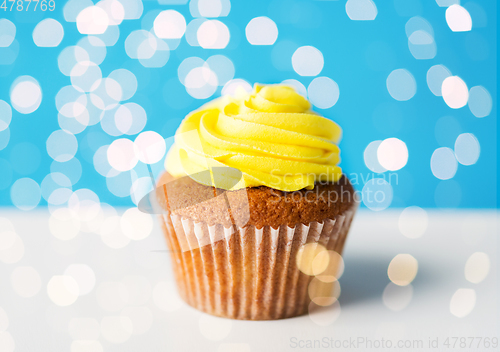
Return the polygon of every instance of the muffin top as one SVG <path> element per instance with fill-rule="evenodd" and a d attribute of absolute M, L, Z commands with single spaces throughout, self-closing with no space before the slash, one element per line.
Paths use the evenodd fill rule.
<path fill-rule="evenodd" d="M 357 196 L 347 177 L 343 176 L 336 182 L 317 182 L 312 190 L 303 189 L 292 192 L 286 192 L 263 186 L 228 191 L 199 183 L 187 176 L 177 178 L 165 172 L 161 178 L 156 189 L 156 197 L 162 209 L 197 222 L 203 222 L 210 225 L 219 224 L 228 227 L 234 224 L 241 227 L 252 225 L 258 228 L 269 226 L 276 228 L 282 225 L 293 226 L 300 223 L 305 224 L 315 221 L 321 222 L 325 219 L 332 219 L 348 210 L 357 206 Z"/>
<path fill-rule="evenodd" d="M 342 177 L 342 170 L 337 165 L 340 160 L 340 151 L 337 145 L 341 139 L 342 129 L 334 122 L 312 111 L 311 104 L 291 87 L 283 85 L 264 85 L 256 84 L 250 93 L 241 91 L 236 97 L 226 96 L 213 100 L 187 116 L 183 121 L 176 133 L 174 146 L 170 149 L 165 164 L 166 170 L 175 177 L 188 176 L 200 184 L 226 190 L 235 190 L 263 186 L 282 191 L 294 191 L 304 189 L 313 189 L 316 182 L 336 182 Z"/>

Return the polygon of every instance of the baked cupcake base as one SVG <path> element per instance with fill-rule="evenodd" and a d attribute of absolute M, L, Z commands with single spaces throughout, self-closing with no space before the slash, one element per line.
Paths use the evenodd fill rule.
<path fill-rule="evenodd" d="M 169 207 L 165 207 L 161 220 L 167 242 L 170 249 L 176 281 L 180 295 L 188 304 L 206 313 L 227 318 L 250 320 L 268 320 L 292 317 L 307 313 L 311 298 L 308 292 L 309 285 L 313 277 L 302 272 L 297 264 L 297 253 L 305 244 L 316 243 L 327 249 L 341 254 L 351 222 L 358 204 L 354 199 L 338 209 L 339 213 L 321 221 L 311 221 L 306 224 L 298 223 L 293 225 L 285 224 L 278 226 L 257 226 L 263 222 L 256 223 L 254 210 L 255 205 L 249 197 L 250 219 L 244 227 L 231 224 L 212 223 L 170 211 Z M 348 183 L 349 193 L 353 188 Z"/>

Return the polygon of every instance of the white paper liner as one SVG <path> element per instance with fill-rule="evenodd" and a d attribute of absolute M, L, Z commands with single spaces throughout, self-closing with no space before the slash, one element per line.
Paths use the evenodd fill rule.
<path fill-rule="evenodd" d="M 318 243 L 341 254 L 350 225 L 357 205 L 332 219 L 326 219 L 321 222 L 312 222 L 307 225 L 298 224 L 292 228 L 284 225 L 276 229 L 269 226 L 258 229 L 252 225 L 244 227 L 233 226 L 226 228 L 219 224 L 210 226 L 202 222 L 194 222 L 178 215 L 166 213 L 162 218 L 168 245 L 171 251 L 175 275 L 181 297 L 190 305 L 209 314 L 237 319 L 254 320 L 265 320 L 286 318 L 306 313 L 310 300 L 307 293 L 307 289 L 312 277 L 301 272 L 296 265 L 296 253 L 305 243 Z"/>

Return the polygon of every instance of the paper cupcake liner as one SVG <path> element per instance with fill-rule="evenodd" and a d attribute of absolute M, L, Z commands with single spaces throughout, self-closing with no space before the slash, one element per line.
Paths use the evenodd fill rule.
<path fill-rule="evenodd" d="M 171 251 L 174 271 L 180 296 L 190 305 L 202 311 L 213 315 L 235 319 L 254 320 L 265 320 L 287 318 L 307 313 L 309 303 L 308 286 L 313 277 L 305 274 L 298 269 L 296 262 L 297 252 L 305 243 L 317 243 L 341 254 L 356 206 L 333 219 L 326 219 L 321 222 L 312 222 L 307 225 L 299 224 L 293 227 L 283 225 L 276 229 L 268 226 L 258 229 L 254 226 L 239 227 L 235 225 L 226 228 L 219 224 L 210 226 L 202 222 L 196 222 L 171 213 L 162 214 L 162 222 L 168 245 Z"/>

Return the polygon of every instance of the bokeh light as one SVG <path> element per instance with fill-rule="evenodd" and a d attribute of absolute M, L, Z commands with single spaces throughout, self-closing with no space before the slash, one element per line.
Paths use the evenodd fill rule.
<path fill-rule="evenodd" d="M 378 157 L 377 152 L 378 154 L 378 149 L 382 141 L 376 140 L 377 141 L 370 142 L 364 151 L 363 155 L 365 164 L 367 168 L 376 173 L 382 173 L 388 170 L 380 164 Z"/>
<path fill-rule="evenodd" d="M 169 39 L 176 39 L 181 38 L 184 34 L 186 30 L 186 22 L 184 17 L 178 12 L 174 10 L 166 10 L 161 12 L 160 12 L 154 21 L 154 31 L 156 35 L 160 38 Z"/>
<path fill-rule="evenodd" d="M 95 274 L 91 267 L 85 264 L 71 264 L 64 270 L 64 275 L 72 277 L 78 285 L 79 290 L 78 291 L 80 296 L 89 294 L 93 289 L 95 285 L 96 281 Z"/>
<path fill-rule="evenodd" d="M 30 76 L 20 76 L 13 82 L 11 86 L 10 93 L 11 104 L 14 109 L 23 114 L 29 114 L 37 110 L 41 103 L 42 99 L 42 91 L 40 86 L 37 80 Z"/>
<path fill-rule="evenodd" d="M 64 35 L 64 30 L 62 25 L 58 21 L 51 18 L 48 18 L 43 20 L 38 23 L 33 31 L 33 40 L 35 44 L 40 47 L 57 47 L 63 39 Z"/>
<path fill-rule="evenodd" d="M 30 178 L 18 178 L 14 183 L 11 188 L 10 193 L 12 204 L 21 210 L 27 211 L 32 209 L 36 207 L 39 203 L 41 199 L 41 192 L 40 187 L 37 182 Z"/>
<path fill-rule="evenodd" d="M 206 63 L 208 66 L 214 73 L 217 77 L 219 86 L 223 86 L 229 81 L 234 78 L 235 68 L 233 62 L 227 56 L 221 55 L 214 55 L 209 57 L 206 61 Z"/>
<path fill-rule="evenodd" d="M 2 18 L 1 20 L 0 18 L 0 47 L 9 47 L 13 42 L 15 38 L 16 34 L 16 27 L 14 23 L 7 19 L 6 18 Z"/>
<path fill-rule="evenodd" d="M 460 77 L 456 76 L 451 76 L 444 79 L 441 89 L 443 99 L 448 106 L 453 109 L 457 109 L 462 107 L 466 105 L 468 101 L 469 95 L 468 89 L 466 84 Z"/>
<path fill-rule="evenodd" d="M 417 206 L 411 206 L 404 209 L 401 213 L 399 217 L 398 226 L 400 231 L 405 237 L 414 239 L 420 237 L 424 234 L 427 229 L 428 225 L 428 216 L 427 211 Z"/>
<path fill-rule="evenodd" d="M 189 2 L 189 6 L 190 12 L 193 17 L 205 17 L 209 18 L 218 17 L 224 17 L 228 15 L 230 11 L 231 7 L 230 0 L 193 0 Z M 188 0 L 160 0 L 163 1 L 179 3 L 184 3 Z"/>
<path fill-rule="evenodd" d="M 124 19 L 129 20 L 137 19 L 141 18 L 144 9 L 142 0 L 120 0 L 120 3 L 123 5 L 125 14 L 124 15 Z"/>
<path fill-rule="evenodd" d="M 82 34 L 87 34 L 91 35 L 96 34 L 101 34 L 105 32 L 110 24 L 110 20 L 108 15 L 105 10 L 97 6 L 90 6 L 85 8 L 78 14 L 76 19 L 78 31 Z"/>
<path fill-rule="evenodd" d="M 90 125 L 94 125 L 102 120 L 102 115 L 117 107 L 119 102 L 122 98 L 123 94 L 122 86 L 114 79 L 108 77 L 101 80 L 100 81 L 97 86 L 91 93 L 87 95 L 90 98 L 86 108 L 93 120 L 89 122 Z"/>
<path fill-rule="evenodd" d="M 109 26 L 103 34 L 93 35 L 93 37 L 100 39 L 106 46 L 110 47 L 114 46 L 117 42 L 119 38 L 120 34 L 120 31 L 119 26 Z"/>
<path fill-rule="evenodd" d="M 146 164 L 153 164 L 158 162 L 162 160 L 165 155 L 166 151 L 166 144 L 164 139 L 161 135 L 156 132 L 152 131 L 146 131 L 138 135 L 134 142 L 134 146 L 136 147 L 136 153 L 140 161 Z"/>
<path fill-rule="evenodd" d="M 137 164 L 138 160 L 136 153 L 134 144 L 131 140 L 124 138 L 113 141 L 107 150 L 107 156 L 109 164 L 115 169 L 119 171 L 126 171 L 130 170 Z"/>
<path fill-rule="evenodd" d="M 428 86 L 432 93 L 437 96 L 442 96 L 442 90 L 441 92 L 443 82 L 445 79 L 451 76 L 451 72 L 443 65 L 434 65 L 427 71 L 427 75 L 426 77 Z"/>
<path fill-rule="evenodd" d="M 71 276 L 63 275 L 56 275 L 51 277 L 47 284 L 47 293 L 52 302 L 58 306 L 68 306 L 73 304 L 77 300 L 79 293 L 79 288 L 77 283 Z"/>
<path fill-rule="evenodd" d="M 120 105 L 113 114 L 109 115 L 113 117 L 113 122 L 120 134 L 134 135 L 142 131 L 146 124 L 147 118 L 145 110 L 139 105 L 135 103 L 125 103 L 127 104 Z M 101 124 L 104 130 L 104 117 L 102 121 L 101 119 Z M 109 134 L 113 135 L 113 134 L 106 131 Z"/>
<path fill-rule="evenodd" d="M 310 302 L 308 309 L 308 316 L 312 322 L 318 326 L 324 327 L 332 325 L 339 317 L 341 314 L 341 307 L 337 299 L 333 304 L 327 307 L 320 306 L 314 303 L 315 302 Z"/>
<path fill-rule="evenodd" d="M 223 23 L 217 20 L 207 20 L 202 23 L 199 27 L 197 31 L 197 39 L 200 46 L 205 49 L 224 49 L 228 45 L 230 38 L 230 33 L 228 27 Z"/>
<path fill-rule="evenodd" d="M 409 254 L 397 254 L 391 261 L 388 267 L 388 276 L 391 281 L 395 284 L 399 286 L 405 286 L 410 284 L 414 279 L 417 274 L 418 270 L 418 261 L 414 257 Z"/>
<path fill-rule="evenodd" d="M 459 135 L 456 140 L 455 145 L 455 156 L 458 162 L 463 165 L 472 165 L 476 163 L 479 157 L 480 153 L 480 146 L 479 142 L 475 136 L 471 133 L 465 133 Z"/>
<path fill-rule="evenodd" d="M 318 261 L 317 259 L 315 263 L 315 260 L 318 255 L 323 252 L 326 252 L 326 248 L 320 244 L 314 243 L 309 243 L 300 247 L 299 251 L 297 252 L 296 261 L 297 266 L 300 271 L 307 275 L 315 275 L 315 271 L 319 274 L 325 270 L 328 265 L 329 256 L 320 256 Z"/>
<path fill-rule="evenodd" d="M 113 80 L 119 84 L 122 93 L 120 99 L 121 101 L 125 101 L 133 97 L 137 90 L 138 84 L 136 76 L 131 71 L 121 68 L 123 69 L 117 69 L 111 72 L 108 76 L 108 78 Z"/>
<path fill-rule="evenodd" d="M 470 314 L 474 308 L 476 304 L 476 293 L 474 289 L 460 288 L 453 295 L 450 302 L 450 306 L 449 306 L 451 314 L 459 318 L 462 318 Z"/>
<path fill-rule="evenodd" d="M 302 76 L 316 76 L 322 71 L 324 64 L 324 59 L 323 55 L 320 50 L 312 46 L 303 46 L 294 51 L 292 58 L 292 66 L 296 73 Z"/>
<path fill-rule="evenodd" d="M 125 16 L 125 10 L 122 4 L 119 0 L 101 0 L 95 5 L 101 8 L 105 11 L 108 16 L 108 21 L 109 19 L 108 26 L 116 26 L 122 23 Z"/>
<path fill-rule="evenodd" d="M 341 288 L 338 280 L 326 282 L 322 281 L 315 277 L 310 281 L 308 288 L 308 293 L 309 297 L 313 303 L 319 306 L 331 306 L 339 297 L 341 292 Z"/>
<path fill-rule="evenodd" d="M 157 48 L 158 42 L 156 37 L 151 33 L 143 29 L 133 31 L 128 35 L 125 41 L 125 49 L 128 56 L 133 59 L 147 59 L 151 58 L 154 54 Z"/>
<path fill-rule="evenodd" d="M 332 282 L 338 280 L 342 275 L 344 271 L 344 262 L 342 256 L 338 253 L 334 251 L 329 250 L 319 252 L 314 258 L 312 264 L 312 269 L 313 273 L 317 279 L 323 282 Z"/>
<path fill-rule="evenodd" d="M 202 59 L 198 57 L 188 57 L 182 61 L 178 67 L 177 71 L 177 75 L 180 82 L 184 85 L 185 85 L 185 81 L 186 77 L 192 69 L 199 67 L 203 67 L 205 63 L 206 62 Z"/>
<path fill-rule="evenodd" d="M 219 84 L 218 79 L 216 75 L 208 66 L 209 65 L 205 65 L 201 67 L 196 67 L 191 70 L 186 76 L 184 82 L 185 87 L 188 94 L 197 99 L 206 99 L 212 96 L 216 91 Z"/>
<path fill-rule="evenodd" d="M 430 36 L 434 37 L 434 31 L 431 24 L 425 19 L 419 16 L 414 16 L 408 20 L 405 26 L 405 32 L 407 37 L 409 38 L 415 31 L 419 31 L 419 30 L 427 32 Z"/>
<path fill-rule="evenodd" d="M 472 20 L 470 15 L 468 11 L 463 7 L 457 4 L 453 4 L 447 8 L 446 13 L 446 21 L 450 29 L 454 32 L 459 32 L 470 31 L 472 28 Z"/>
<path fill-rule="evenodd" d="M 195 46 L 199 47 L 200 45 L 198 41 L 198 37 L 197 34 L 199 27 L 208 19 L 204 18 L 195 18 L 189 22 L 186 28 L 185 37 L 186 40 L 190 46 Z"/>
<path fill-rule="evenodd" d="M 384 210 L 389 207 L 392 202 L 393 198 L 393 188 L 389 182 L 382 178 L 373 178 L 365 183 L 362 190 L 362 201 L 364 205 L 368 208 L 373 211 L 380 211 Z"/>
<path fill-rule="evenodd" d="M 307 98 L 308 92 L 307 93 L 307 88 L 300 82 L 298 80 L 292 79 L 285 79 L 287 80 L 283 80 L 281 83 L 289 86 L 294 88 L 296 91 L 298 93 Z"/>
<path fill-rule="evenodd" d="M 404 69 L 396 69 L 389 74 L 386 81 L 386 85 L 389 93 L 395 100 L 402 101 L 406 101 L 412 98 L 416 94 L 417 88 L 416 82 L 414 77 L 408 70 Z"/>
<path fill-rule="evenodd" d="M 73 158 L 67 161 L 61 162 L 57 161 L 53 161 L 50 166 L 50 171 L 53 173 L 61 173 L 68 177 L 72 185 L 75 185 L 79 180 L 82 175 L 82 166 L 79 160 L 75 156 Z"/>
<path fill-rule="evenodd" d="M 87 95 L 80 91 L 75 88 L 74 86 L 70 85 L 61 88 L 56 95 L 55 101 L 57 109 L 62 116 L 70 118 L 75 118 L 79 117 L 89 110 L 86 109 L 88 102 Z"/>
<path fill-rule="evenodd" d="M 265 16 L 254 18 L 249 22 L 245 29 L 246 37 L 249 43 L 253 45 L 273 45 L 276 41 L 278 37 L 278 28 L 273 20 Z"/>
<path fill-rule="evenodd" d="M 107 151 L 110 145 L 105 145 L 98 148 L 93 157 L 93 164 L 96 171 L 100 174 L 105 177 L 110 177 L 118 175 L 119 171 L 113 168 L 110 164 L 107 157 Z"/>
<path fill-rule="evenodd" d="M 340 93 L 339 88 L 336 82 L 331 79 L 327 77 L 317 77 L 311 81 L 307 89 L 307 94 L 312 104 L 317 107 L 321 109 L 326 109 L 330 108 L 336 104 L 339 98 Z"/>
<path fill-rule="evenodd" d="M 375 4 L 372 0 L 348 0 L 345 6 L 346 12 L 348 16 L 351 20 L 373 20 L 377 17 L 378 12 L 377 8 Z"/>
<path fill-rule="evenodd" d="M 153 229 L 153 219 L 150 214 L 145 213 L 141 212 L 138 208 L 128 208 L 120 218 L 120 224 L 123 234 L 131 239 L 136 241 L 144 239 L 150 235 Z"/>
<path fill-rule="evenodd" d="M 437 49 L 434 37 L 434 30 L 429 22 L 420 16 L 414 16 L 408 20 L 405 26 L 405 31 L 408 38 L 408 45 L 410 52 L 415 59 L 423 60 L 432 59 L 437 55 Z"/>
<path fill-rule="evenodd" d="M 493 103 L 492 98 L 489 92 L 484 87 L 480 86 L 475 86 L 470 89 L 469 94 L 468 105 L 470 110 L 475 117 L 480 118 L 488 116 L 491 112 Z"/>
<path fill-rule="evenodd" d="M 71 83 L 76 90 L 83 92 L 89 92 L 93 91 L 98 88 L 102 79 L 102 73 L 100 67 L 96 64 L 90 61 L 80 61 L 72 68 L 70 73 L 71 79 Z"/>
<path fill-rule="evenodd" d="M 139 60 L 140 64 L 145 67 L 156 68 L 165 66 L 169 59 L 170 55 L 170 48 L 166 42 L 153 36 L 150 40 L 155 40 L 156 44 L 151 45 L 149 40 L 147 46 L 150 46 L 154 48 L 154 51 L 151 57 L 146 58 L 140 56 Z"/>
<path fill-rule="evenodd" d="M 454 151 L 451 149 L 446 147 L 442 147 L 435 150 L 432 155 L 430 164 L 433 175 L 437 178 L 442 180 L 446 180 L 450 179 L 454 177 L 456 173 L 458 165 L 455 155 Z"/>
<path fill-rule="evenodd" d="M 0 132 L 0 150 L 2 150 L 8 145 L 10 138 L 10 130 L 7 126 L 7 128 L 1 131 Z"/>
<path fill-rule="evenodd" d="M 100 229 L 100 233 L 102 242 L 107 246 L 111 248 L 116 249 L 123 248 L 129 244 L 130 238 L 126 237 L 121 230 L 120 225 L 120 217 L 116 215 L 113 215 L 106 217 Z M 115 194 L 119 196 L 121 195 Z M 106 179 L 109 180 L 109 178 Z"/>
<path fill-rule="evenodd" d="M 0 100 L 0 131 L 2 131 L 6 130 L 9 126 L 11 122 L 12 118 L 12 111 L 11 107 L 8 103 L 3 100 Z"/>
<path fill-rule="evenodd" d="M 77 152 L 78 146 L 78 142 L 75 136 L 67 131 L 61 130 L 56 130 L 50 134 L 46 142 L 47 152 L 52 159 L 59 162 L 64 162 L 69 160 L 73 158 Z"/>
<path fill-rule="evenodd" d="M 60 53 L 58 57 L 58 66 L 60 71 L 66 76 L 70 76 L 72 70 L 78 62 L 86 62 L 90 60 L 89 55 L 86 50 L 79 46 L 70 46 L 63 49 Z"/>
<path fill-rule="evenodd" d="M 49 219 L 49 229 L 53 236 L 60 240 L 65 241 L 71 240 L 77 236 L 81 229 L 81 221 L 78 217 L 76 212 L 71 209 L 65 207 L 61 207 L 54 210 L 51 215 Z"/>
<path fill-rule="evenodd" d="M 486 253 L 480 252 L 474 252 L 468 259 L 465 265 L 464 274 L 465 272 L 465 277 L 469 282 L 477 284 L 483 281 L 488 275 L 490 268 L 490 261 L 489 257 Z"/>
<path fill-rule="evenodd" d="M 77 21 L 77 17 L 80 12 L 86 8 L 94 5 L 92 1 L 90 0 L 69 0 L 64 6 L 63 11 L 64 19 L 68 22 L 75 22 Z"/>
<path fill-rule="evenodd" d="M 405 166 L 408 160 L 408 150 L 406 144 L 402 141 L 396 138 L 388 138 L 381 142 L 377 149 L 377 156 L 379 164 L 384 168 L 388 170 L 394 171 L 399 170 Z"/>
<path fill-rule="evenodd" d="M 235 96 L 239 90 L 243 90 L 243 92 L 249 92 L 252 90 L 252 86 L 246 81 L 242 79 L 236 78 L 238 79 L 233 79 L 227 82 L 223 87 L 221 93 L 223 95 L 228 95 Z"/>
<path fill-rule="evenodd" d="M 97 36 L 86 36 L 78 41 L 77 46 L 84 49 L 88 56 L 88 60 L 82 60 L 85 61 L 90 61 L 98 65 L 102 63 L 106 56 L 107 51 L 105 42 Z"/>
<path fill-rule="evenodd" d="M 42 197 L 47 201 L 48 201 L 53 192 L 58 189 L 63 188 L 71 189 L 72 184 L 69 178 L 65 174 L 58 172 L 51 172 L 44 178 L 40 186 L 41 190 Z"/>

